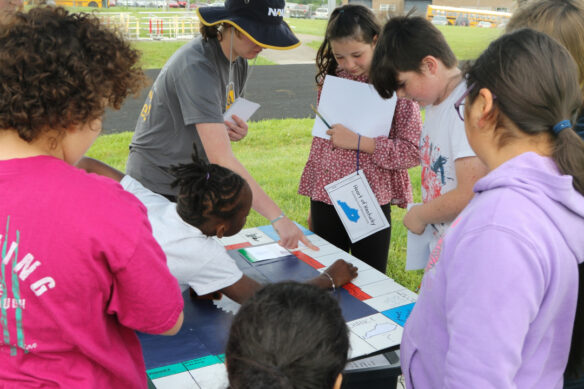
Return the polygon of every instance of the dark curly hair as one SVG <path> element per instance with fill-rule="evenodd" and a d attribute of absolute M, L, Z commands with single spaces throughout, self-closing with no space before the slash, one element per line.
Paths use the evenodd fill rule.
<path fill-rule="evenodd" d="M 348 329 L 336 300 L 326 291 L 313 285 L 294 282 L 283 282 L 266 285 L 243 304 L 233 320 L 225 352 L 230 389 L 332 389 L 338 376 L 343 370 L 346 364 L 349 347 Z"/>
<path fill-rule="evenodd" d="M 170 169 L 171 174 L 176 177 L 171 187 L 179 187 L 179 192 L 177 198 L 177 213 L 185 222 L 198 228 L 202 226 L 213 217 L 222 220 L 231 220 L 239 210 L 239 202 L 240 194 L 246 183 L 241 176 L 227 168 L 214 164 L 209 163 L 199 158 L 195 149 L 192 159 L 192 163 L 173 166 Z"/>
<path fill-rule="evenodd" d="M 9 129 L 16 130 L 21 138 L 28 142 L 35 140 L 39 135 L 48 130 L 63 131 L 72 125 L 86 123 L 102 116 L 107 106 L 119 109 L 124 99 L 130 94 L 138 92 L 144 84 L 144 74 L 137 64 L 140 57 L 139 52 L 115 32 L 101 25 L 97 17 L 86 13 L 72 14 L 61 7 L 37 7 L 25 12 L 9 13 L 4 15 L 0 21 L 0 129 L 5 130 Z"/>

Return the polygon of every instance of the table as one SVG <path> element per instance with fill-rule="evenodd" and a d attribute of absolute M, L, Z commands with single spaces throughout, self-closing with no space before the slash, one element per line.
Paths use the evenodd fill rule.
<path fill-rule="evenodd" d="M 399 347 L 403 331 L 403 326 L 416 300 L 417 295 L 380 272 L 300 226 L 305 234 L 320 250 L 316 251 L 303 247 L 278 257 L 256 262 L 246 259 L 246 249 L 274 244 L 279 237 L 271 225 L 243 230 L 233 237 L 218 239 L 226 248 L 244 274 L 262 283 L 288 280 L 305 281 L 315 277 L 336 260 L 340 258 L 352 263 L 359 268 L 359 276 L 350 283 L 334 292 L 350 331 L 350 360 L 386 353 Z M 192 300 L 185 291 L 184 323 L 179 333 L 171 337 L 139 334 L 149 379 L 152 386 L 158 389 L 190 388 L 195 389 L 223 389 L 228 387 L 223 352 L 233 314 L 218 308 L 212 300 Z"/>

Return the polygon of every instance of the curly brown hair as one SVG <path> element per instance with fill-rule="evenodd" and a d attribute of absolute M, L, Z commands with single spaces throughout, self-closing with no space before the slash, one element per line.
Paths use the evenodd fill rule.
<path fill-rule="evenodd" d="M 145 83 L 144 71 L 137 65 L 141 54 L 115 32 L 101 25 L 97 17 L 85 13 L 71 14 L 62 7 L 38 7 L 25 12 L 4 15 L 0 23 L 0 129 L 16 130 L 21 138 L 30 143 L 45 131 L 54 130 L 63 131 L 72 125 L 86 123 L 102 116 L 107 106 L 119 109 L 124 99 L 130 94 L 137 93 Z"/>

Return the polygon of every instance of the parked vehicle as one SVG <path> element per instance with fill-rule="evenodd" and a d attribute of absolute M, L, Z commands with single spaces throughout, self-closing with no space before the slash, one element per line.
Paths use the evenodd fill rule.
<path fill-rule="evenodd" d="M 329 12 L 328 8 L 318 8 L 315 10 L 314 17 L 316 19 L 328 19 L 329 17 Z"/>
<path fill-rule="evenodd" d="M 456 18 L 455 23 L 455 25 L 458 26 L 469 26 L 470 24 L 469 18 L 465 15 L 460 15 Z"/>
<path fill-rule="evenodd" d="M 209 5 L 210 4 L 204 3 L 190 3 L 189 8 L 192 9 L 196 9 L 201 7 L 205 7 Z"/>
<path fill-rule="evenodd" d="M 469 26 L 476 26 L 481 21 L 485 21 L 497 25 L 509 20 L 512 14 L 508 12 L 486 10 L 482 9 L 462 8 L 429 4 L 427 7 L 426 16 L 426 20 L 431 20 L 437 16 L 446 16 L 449 25 L 463 25 L 462 21 L 466 19 Z"/>
<path fill-rule="evenodd" d="M 432 24 L 437 25 L 447 25 L 449 24 L 447 19 L 446 16 L 440 15 L 434 15 L 431 21 Z"/>
<path fill-rule="evenodd" d="M 296 5 L 290 8 L 290 17 L 297 18 L 310 18 L 311 14 L 311 12 L 310 5 L 306 4 L 296 4 Z"/>

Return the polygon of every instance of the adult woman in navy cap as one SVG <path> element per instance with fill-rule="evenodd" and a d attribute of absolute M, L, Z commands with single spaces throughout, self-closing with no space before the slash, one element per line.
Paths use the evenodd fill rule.
<path fill-rule="evenodd" d="M 235 115 L 232 121 L 224 121 L 223 114 L 235 99 L 243 93 L 248 71 L 247 60 L 255 58 L 264 48 L 277 49 L 292 49 L 300 44 L 283 19 L 285 0 L 227 0 L 224 7 L 203 7 L 196 10 L 202 24 L 201 35 L 178 50 L 165 65 L 152 87 L 139 118 L 130 147 L 130 153 L 127 165 L 127 173 L 137 179 L 150 189 L 171 199 L 176 195 L 176 189 L 170 185 L 174 179 L 168 171 L 168 166 L 191 161 L 193 143 L 200 157 L 235 171 L 247 180 L 253 191 L 253 208 L 272 222 L 281 239 L 280 243 L 287 248 L 295 248 L 299 240 L 313 247 L 295 224 L 289 220 L 275 202 L 270 198 L 233 154 L 230 142 L 242 139 L 247 133 L 248 125 Z"/>

